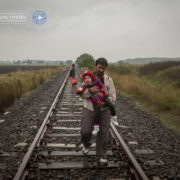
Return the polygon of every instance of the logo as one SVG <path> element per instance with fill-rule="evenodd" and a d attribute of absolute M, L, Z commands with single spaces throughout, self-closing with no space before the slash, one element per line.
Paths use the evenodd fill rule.
<path fill-rule="evenodd" d="M 4 24 L 27 24 L 28 22 L 28 14 L 26 10 L 1 10 L 0 13 L 0 25 L 1 23 Z"/>
<path fill-rule="evenodd" d="M 32 18 L 34 23 L 39 24 L 44 24 L 47 20 L 47 16 L 45 12 L 43 11 L 36 11 L 35 13 L 34 11 Z"/>

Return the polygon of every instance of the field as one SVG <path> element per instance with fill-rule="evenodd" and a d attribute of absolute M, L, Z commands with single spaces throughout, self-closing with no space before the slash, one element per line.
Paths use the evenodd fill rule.
<path fill-rule="evenodd" d="M 37 65 L 0 65 L 0 74 L 8 73 L 13 72 L 28 70 L 37 70 L 49 68 L 54 67 L 54 66 Z"/>
<path fill-rule="evenodd" d="M 19 98 L 27 93 L 31 92 L 31 91 L 52 78 L 58 74 L 63 72 L 65 69 L 65 68 L 61 66 L 62 67 L 50 67 L 45 69 L 35 70 L 30 70 L 14 72 L 3 74 L 0 75 L 0 112 L 3 112 L 5 108 L 12 104 L 15 100 L 15 99 Z"/>
<path fill-rule="evenodd" d="M 121 95 L 127 95 L 134 98 L 138 100 L 137 105 L 142 108 L 153 113 L 161 118 L 162 122 L 170 128 L 172 128 L 180 132 L 180 61 L 176 61 L 172 62 L 167 61 L 167 62 L 152 63 L 140 66 L 126 64 L 110 65 L 108 69 L 109 69 L 109 73 L 112 77 L 115 83 L 117 89 Z"/>

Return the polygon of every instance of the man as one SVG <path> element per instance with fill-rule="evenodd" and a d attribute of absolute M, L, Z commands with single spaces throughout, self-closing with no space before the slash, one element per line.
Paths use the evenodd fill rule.
<path fill-rule="evenodd" d="M 82 95 L 80 96 L 85 99 L 84 100 L 84 107 L 82 115 L 81 126 L 81 132 L 82 150 L 84 154 L 87 154 L 89 150 L 91 137 L 92 137 L 92 133 L 94 125 L 94 123 L 96 119 L 96 114 L 94 110 L 92 102 L 89 99 L 93 93 L 97 92 L 96 86 L 94 86 L 94 87 L 86 89 Z M 96 154 L 100 163 L 107 163 L 107 159 L 106 155 L 108 139 L 109 135 L 110 115 L 110 110 L 106 107 L 102 107 L 100 113 L 98 117 L 100 122 L 100 129 L 97 135 L 96 144 Z M 113 81 L 110 77 L 105 74 L 104 73 L 107 67 L 108 67 L 108 63 L 106 59 L 104 58 L 100 58 L 96 60 L 96 71 L 95 73 L 97 78 L 101 80 L 101 81 L 107 88 L 109 96 L 109 99 L 113 102 L 111 103 L 115 103 L 116 99 L 116 92 Z"/>
<path fill-rule="evenodd" d="M 72 64 L 72 68 L 71 68 L 69 76 L 71 77 L 72 85 L 76 85 L 75 71 L 75 66 L 76 65 Z"/>
<path fill-rule="evenodd" d="M 75 66 L 76 65 L 72 64 L 72 68 L 71 68 L 69 76 L 73 78 L 75 77 Z"/>

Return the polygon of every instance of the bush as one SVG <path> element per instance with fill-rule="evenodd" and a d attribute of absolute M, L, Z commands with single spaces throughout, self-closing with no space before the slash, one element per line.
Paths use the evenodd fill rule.
<path fill-rule="evenodd" d="M 180 66 L 175 67 L 169 68 L 161 73 L 161 76 L 168 79 L 173 80 L 180 80 Z"/>
<path fill-rule="evenodd" d="M 109 64 L 108 70 L 112 72 L 116 72 L 122 74 L 131 74 L 135 71 L 135 67 L 132 65 L 118 64 L 119 65 L 112 64 L 110 66 Z"/>

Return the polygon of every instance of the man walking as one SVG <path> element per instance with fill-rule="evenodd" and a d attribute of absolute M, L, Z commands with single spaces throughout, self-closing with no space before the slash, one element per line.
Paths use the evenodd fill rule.
<path fill-rule="evenodd" d="M 99 91 L 95 88 L 97 87 L 92 87 L 85 90 L 84 92 L 81 96 L 84 100 L 84 107 L 82 115 L 81 126 L 81 132 L 82 150 L 84 154 L 87 154 L 89 150 L 91 143 L 90 143 L 95 120 L 99 117 L 100 126 L 99 124 L 100 129 L 97 135 L 96 144 L 96 154 L 100 163 L 107 163 L 107 159 L 106 155 L 108 140 L 109 135 L 110 117 L 110 112 L 107 106 L 101 108 L 100 114 L 96 117 L 96 114 L 94 110 L 93 105 L 89 99 L 91 97 L 92 93 Z M 105 72 L 105 71 L 108 66 L 108 61 L 104 58 L 100 58 L 96 60 L 96 73 L 95 71 L 96 78 L 98 78 L 107 88 L 109 96 L 109 99 L 113 102 L 111 103 L 115 103 L 116 99 L 116 92 L 112 78 L 103 73 Z"/>
<path fill-rule="evenodd" d="M 72 68 L 71 68 L 69 76 L 71 77 L 72 84 L 73 86 L 76 85 L 76 81 L 75 72 L 75 66 L 76 65 L 72 64 Z"/>
<path fill-rule="evenodd" d="M 75 76 L 75 65 L 73 63 L 72 65 L 69 76 L 72 78 L 76 77 Z"/>

